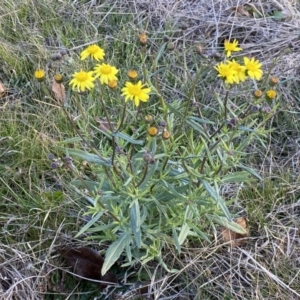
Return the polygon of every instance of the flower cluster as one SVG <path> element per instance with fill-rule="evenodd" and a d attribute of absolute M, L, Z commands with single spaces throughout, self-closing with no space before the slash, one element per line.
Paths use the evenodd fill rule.
<path fill-rule="evenodd" d="M 243 64 L 239 63 L 233 59 L 231 60 L 225 60 L 225 62 L 222 62 L 215 66 L 215 69 L 219 72 L 218 77 L 222 77 L 227 84 L 231 84 L 235 83 L 238 84 L 245 81 L 249 77 L 252 79 L 260 80 L 264 72 L 261 69 L 262 65 L 259 61 L 254 58 L 249 59 L 248 57 L 243 57 Z M 237 52 L 243 50 L 238 46 L 238 42 L 235 40 L 231 43 L 226 39 L 224 46 L 226 53 L 226 57 L 230 57 L 233 52 Z"/>
<path fill-rule="evenodd" d="M 116 67 L 106 63 L 102 63 L 96 65 L 93 71 L 88 71 L 81 70 L 73 74 L 73 79 L 69 82 L 73 89 L 77 89 L 79 92 L 83 92 L 86 90 L 91 90 L 94 86 L 94 82 L 98 77 L 101 84 L 105 84 L 111 88 L 116 88 L 118 80 L 117 75 L 119 71 Z M 147 102 L 149 98 L 149 94 L 151 91 L 151 89 L 146 87 L 141 81 L 135 83 L 128 81 L 122 89 L 122 94 L 125 98 L 125 103 L 129 100 L 133 101 L 136 106 L 139 106 L 140 102 Z M 91 45 L 81 52 L 81 61 L 89 57 L 98 61 L 103 59 L 105 57 L 105 53 L 103 49 L 96 45 Z M 128 73 L 129 79 L 135 79 L 138 75 L 136 71 L 130 70 Z"/>

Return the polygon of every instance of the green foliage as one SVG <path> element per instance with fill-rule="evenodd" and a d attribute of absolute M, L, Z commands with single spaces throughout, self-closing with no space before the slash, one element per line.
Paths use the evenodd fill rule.
<path fill-rule="evenodd" d="M 256 140 L 263 145 L 270 131 L 266 129 L 270 117 L 276 114 L 278 107 L 275 100 L 267 110 L 255 110 L 257 106 L 266 106 L 264 100 L 255 98 L 248 91 L 248 97 L 254 99 L 247 103 L 240 101 L 237 95 L 245 89 L 249 90 L 249 84 L 232 86 L 226 85 L 226 93 L 214 95 L 217 109 L 205 113 L 200 110 L 201 101 L 196 102 L 196 88 L 202 75 L 213 71 L 211 62 L 199 68 L 196 74 L 189 74 L 186 67 L 186 82 L 189 86 L 185 101 L 166 101 L 161 88 L 164 84 L 164 79 L 158 77 L 159 60 L 167 54 L 163 43 L 154 58 L 148 61 L 149 53 L 146 46 L 141 46 L 139 69 L 144 80 L 151 89 L 152 100 L 138 107 L 125 105 L 118 89 L 112 90 L 105 86 L 98 86 L 89 96 L 89 103 L 83 103 L 83 97 L 72 94 L 67 107 L 61 107 L 79 135 L 73 139 L 75 147 L 69 148 L 65 146 L 69 141 L 61 143 L 57 148 L 66 152 L 67 158 L 64 164 L 77 177 L 71 183 L 90 203 L 85 214 L 92 217 L 77 235 L 88 234 L 88 238 L 102 243 L 110 242 L 102 272 L 106 273 L 122 254 L 126 254 L 127 260 L 126 265 L 133 265 L 138 262 L 144 264 L 151 260 L 157 260 L 167 269 L 161 255 L 166 243 L 173 246 L 180 254 L 182 245 L 188 240 L 203 239 L 209 241 L 210 237 L 207 229 L 215 223 L 244 234 L 244 229 L 234 222 L 224 199 L 220 191 L 224 185 L 248 182 L 262 178 L 243 161 L 247 153 L 247 147 Z M 92 117 L 94 104 L 94 96 L 103 111 L 98 127 Z M 88 162 L 92 167 L 93 180 L 83 174 L 78 166 L 81 160 Z M 81 120 L 75 124 L 69 116 L 73 104 L 82 115 Z M 120 69 L 120 83 L 124 82 L 127 70 Z M 266 79 L 260 88 L 267 88 Z M 92 130 L 96 133 L 93 137 L 89 134 Z M 96 147 L 94 141 L 101 140 Z M 169 53 L 166 60 L 173 56 Z M 84 143 L 85 149 L 80 149 Z"/>

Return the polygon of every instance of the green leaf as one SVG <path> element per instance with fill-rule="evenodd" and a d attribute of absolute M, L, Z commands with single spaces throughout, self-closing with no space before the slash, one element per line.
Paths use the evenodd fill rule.
<path fill-rule="evenodd" d="M 68 155 L 73 156 L 75 156 L 85 160 L 89 162 L 98 164 L 103 165 L 107 167 L 111 167 L 111 162 L 109 159 L 103 158 L 98 155 L 89 153 L 88 152 L 76 149 L 66 148 L 60 147 L 56 147 L 59 149 L 63 151 L 68 151 Z"/>
<path fill-rule="evenodd" d="M 202 119 L 197 117 L 190 116 L 186 119 L 189 120 L 193 120 L 199 123 L 208 124 L 215 124 L 215 123 L 209 120 Z"/>
<path fill-rule="evenodd" d="M 230 220 L 231 220 L 231 216 L 229 212 L 227 207 L 226 206 L 225 202 L 217 192 L 215 188 L 214 188 L 205 180 L 200 178 L 201 181 L 204 187 L 213 200 L 215 201 L 223 212 L 226 217 Z"/>
<path fill-rule="evenodd" d="M 167 188 L 169 192 L 175 196 L 174 199 L 175 197 L 185 201 L 186 199 L 186 197 L 176 190 L 174 186 L 167 183 L 166 181 L 162 180 L 161 179 L 161 184 Z"/>
<path fill-rule="evenodd" d="M 105 259 L 101 270 L 101 274 L 103 277 L 106 273 L 111 267 L 118 259 L 122 253 L 127 243 L 127 240 L 129 236 L 127 232 L 125 232 L 121 234 L 118 239 L 113 242 L 109 247 L 106 252 Z"/>
<path fill-rule="evenodd" d="M 71 138 L 63 141 L 57 142 L 58 145 L 63 144 L 68 144 L 77 142 L 82 141 L 82 138 L 80 137 L 73 137 L 75 138 Z"/>
<path fill-rule="evenodd" d="M 245 171 L 240 171 L 242 172 L 236 172 L 229 174 L 225 175 L 222 179 L 221 182 L 224 183 L 230 183 L 245 182 L 249 182 L 251 179 L 249 175 L 249 172 Z"/>
<path fill-rule="evenodd" d="M 178 239 L 180 245 L 182 245 L 189 233 L 189 227 L 187 223 L 184 223 L 181 229 Z"/>
<path fill-rule="evenodd" d="M 170 193 L 169 191 L 164 191 L 156 196 L 156 198 L 158 202 L 167 201 L 174 199 L 174 193 Z M 182 198 L 183 196 L 181 194 L 186 192 L 189 187 L 188 183 L 187 185 L 183 185 L 178 187 L 173 187 L 173 190 L 175 190 L 175 194 L 177 194 L 179 193 Z M 185 197 L 184 200 L 186 200 Z"/>
<path fill-rule="evenodd" d="M 241 164 L 239 165 L 238 166 L 238 167 L 243 169 L 245 170 L 255 177 L 261 181 L 262 181 L 262 177 L 252 169 Z"/>
<path fill-rule="evenodd" d="M 179 107 L 181 106 L 174 108 L 176 107 L 171 106 L 175 104 L 172 104 L 172 105 L 168 103 L 166 103 L 167 108 L 179 118 L 179 119 L 183 119 L 183 114 L 179 112 L 182 107 Z"/>
<path fill-rule="evenodd" d="M 157 161 L 153 164 L 148 166 L 147 174 L 146 175 L 141 185 L 139 185 L 139 189 L 142 190 L 143 190 L 146 185 L 147 185 L 149 180 L 151 179 L 154 174 L 156 170 L 158 165 L 158 161 Z"/>
<path fill-rule="evenodd" d="M 140 208 L 138 200 L 135 200 L 132 204 L 130 208 L 130 218 L 132 231 L 134 235 L 137 246 L 140 250 L 142 242 L 141 241 L 141 231 L 140 229 L 141 225 L 140 212 Z"/>
<path fill-rule="evenodd" d="M 209 219 L 218 224 L 235 232 L 242 234 L 246 234 L 247 232 L 243 227 L 232 221 L 230 221 L 226 218 L 221 216 L 215 215 L 208 215 Z"/>
<path fill-rule="evenodd" d="M 130 136 L 126 134 L 121 132 L 116 132 L 118 133 L 114 133 L 111 135 L 115 135 L 113 136 L 121 138 L 132 144 L 141 145 L 145 144 L 143 140 L 136 140 L 131 137 Z"/>
<path fill-rule="evenodd" d="M 102 210 L 101 212 L 100 212 L 89 221 L 86 225 L 82 227 L 80 231 L 76 234 L 75 238 L 79 236 L 85 232 L 94 224 L 98 221 L 103 214 Z"/>
<path fill-rule="evenodd" d="M 179 242 L 177 233 L 175 228 L 173 226 L 172 228 L 172 233 L 174 241 L 175 246 L 179 254 L 180 252 L 181 254 L 181 246 Z"/>
<path fill-rule="evenodd" d="M 278 20 L 282 20 L 286 18 L 286 14 L 282 14 L 284 13 L 281 11 L 274 11 L 272 17 L 274 18 L 272 19 Z"/>
<path fill-rule="evenodd" d="M 191 119 L 187 119 L 186 122 L 189 126 L 190 126 L 195 130 L 202 134 L 203 136 L 207 138 L 206 134 L 203 129 L 202 125 L 201 125 L 195 121 Z"/>

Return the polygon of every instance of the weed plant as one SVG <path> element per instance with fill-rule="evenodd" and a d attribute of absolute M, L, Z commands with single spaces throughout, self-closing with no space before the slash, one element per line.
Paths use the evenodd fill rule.
<path fill-rule="evenodd" d="M 263 78 L 262 64 L 254 58 L 242 57 L 231 58 L 233 53 L 242 51 L 236 40 L 224 42 L 225 59 L 219 63 L 207 58 L 204 64 L 198 66 L 195 73 L 189 73 L 183 59 L 183 71 L 189 85 L 187 91 L 182 91 L 185 100 L 167 99 L 163 94 L 164 78 L 159 76 L 161 69 L 159 62 L 169 49 L 168 57 L 179 55 L 164 41 L 154 55 L 146 34 L 140 33 L 137 41 L 131 41 L 136 69 L 125 69 L 122 64 L 115 66 L 113 58 L 109 57 L 99 45 L 91 44 L 81 52 L 82 65 L 70 78 L 68 92 L 65 96 L 62 74 L 58 73 L 52 78 L 57 100 L 62 100 L 61 107 L 77 135 L 73 138 L 60 142 L 56 149 L 66 152 L 65 158 L 50 156 L 52 168 L 64 167 L 71 171 L 75 178 L 70 183 L 89 203 L 85 214 L 92 217 L 76 235 L 88 234 L 87 239 L 110 244 L 107 250 L 102 271 L 103 276 L 122 255 L 127 255 L 123 267 L 144 264 L 155 259 L 169 271 L 171 271 L 162 258 L 162 250 L 168 245 L 174 247 L 180 255 L 182 245 L 188 240 L 203 239 L 210 242 L 208 228 L 219 224 L 240 233 L 245 233 L 245 229 L 235 223 L 227 207 L 231 200 L 222 198 L 220 192 L 221 186 L 261 179 L 259 175 L 244 162 L 247 147 L 258 140 L 263 146 L 270 132 L 266 127 L 270 118 L 278 113 L 280 104 L 276 101 L 277 93 L 273 87 L 277 85 L 279 79 L 270 76 L 271 69 Z M 197 95 L 196 88 L 203 73 L 212 73 L 224 81 L 224 93 L 211 96 L 217 104 L 215 110 L 205 113 L 200 108 L 201 99 Z M 93 178 L 87 176 L 79 169 L 82 161 L 91 166 Z M 42 85 L 45 78 L 45 70 L 37 69 L 34 76 Z M 59 63 L 59 68 L 63 71 L 65 51 L 55 55 Z M 239 92 L 248 91 L 248 101 L 240 101 Z M 75 120 L 71 113 L 75 109 L 78 115 Z M 64 146 L 73 143 L 72 148 Z"/>

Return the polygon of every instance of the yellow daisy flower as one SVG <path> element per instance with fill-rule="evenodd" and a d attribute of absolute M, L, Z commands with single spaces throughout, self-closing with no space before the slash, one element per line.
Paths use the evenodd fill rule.
<path fill-rule="evenodd" d="M 111 81 L 117 81 L 117 79 L 116 74 L 118 73 L 118 69 L 115 67 L 108 64 L 103 63 L 96 66 L 94 70 L 94 73 L 97 79 L 99 77 L 101 84 L 105 83 L 106 84 Z"/>
<path fill-rule="evenodd" d="M 81 52 L 81 60 L 83 60 L 87 58 L 89 56 L 94 59 L 98 61 L 103 59 L 105 55 L 105 54 L 104 50 L 97 45 L 94 44 L 89 46 L 86 49 Z"/>
<path fill-rule="evenodd" d="M 89 90 L 94 87 L 94 83 L 92 82 L 96 79 L 93 76 L 94 71 L 86 72 L 80 69 L 80 71 L 73 74 L 73 78 L 70 82 L 69 84 L 72 86 L 72 89 L 76 89 L 77 88 L 79 92 L 84 92 L 86 89 Z"/>
<path fill-rule="evenodd" d="M 224 63 L 220 62 L 217 66 L 213 67 L 218 71 L 219 74 L 218 77 L 222 77 L 224 78 L 226 83 L 233 84 L 237 79 L 236 74 L 237 76 L 237 71 L 232 68 L 229 63 Z"/>
<path fill-rule="evenodd" d="M 263 72 L 261 69 L 262 64 L 257 60 L 255 60 L 255 58 L 250 59 L 246 57 L 244 57 L 244 63 L 247 71 L 247 75 L 252 79 L 255 79 L 260 80 L 263 74 Z"/>
<path fill-rule="evenodd" d="M 246 79 L 246 67 L 244 66 L 242 66 L 233 59 L 233 60 L 228 63 L 231 68 L 236 71 L 236 74 L 234 75 L 235 79 L 234 81 L 238 84 L 241 82 L 244 82 Z"/>
<path fill-rule="evenodd" d="M 125 96 L 125 102 L 129 101 L 127 100 L 129 99 L 133 101 L 136 106 L 139 106 L 140 102 L 140 101 L 145 102 L 147 102 L 149 98 L 149 95 L 148 95 L 151 91 L 151 89 L 149 88 L 143 88 L 144 86 L 141 81 L 138 81 L 138 83 L 134 84 L 130 82 L 126 82 L 125 86 L 126 87 L 122 88 L 122 96 Z"/>
<path fill-rule="evenodd" d="M 41 82 L 42 81 L 45 79 L 45 71 L 43 69 L 39 69 L 34 72 L 34 76 L 37 80 Z"/>
<path fill-rule="evenodd" d="M 268 100 L 272 100 L 276 98 L 277 94 L 275 90 L 268 90 L 266 93 L 267 98 Z"/>
<path fill-rule="evenodd" d="M 224 45 L 225 51 L 227 52 L 226 55 L 228 57 L 230 57 L 232 53 L 233 52 L 237 52 L 242 50 L 242 48 L 238 47 L 238 42 L 235 38 L 234 41 L 231 43 L 229 40 L 225 40 Z"/>

